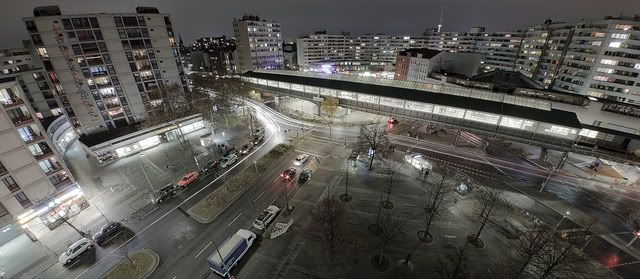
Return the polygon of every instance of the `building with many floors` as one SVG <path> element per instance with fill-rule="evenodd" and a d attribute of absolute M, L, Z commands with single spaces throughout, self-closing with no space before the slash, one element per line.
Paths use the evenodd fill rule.
<path fill-rule="evenodd" d="M 0 143 L 0 193 L 0 216 L 7 213 L 14 217 L 25 229 L 35 231 L 47 226 L 51 228 L 59 225 L 61 217 L 76 214 L 86 206 L 86 201 L 52 140 L 48 131 L 40 120 L 29 99 L 28 94 L 22 89 L 31 86 L 22 81 L 18 74 L 5 74 L 0 77 Z M 28 70 L 23 72 L 24 76 L 41 72 Z"/>
<path fill-rule="evenodd" d="M 282 69 L 284 66 L 283 49 L 283 39 L 281 33 L 281 25 L 274 21 L 269 21 L 262 19 L 257 16 L 246 15 L 241 18 L 233 20 L 233 29 L 237 47 L 235 59 L 238 72 L 242 73 L 256 69 Z"/>
<path fill-rule="evenodd" d="M 482 55 L 475 53 L 463 52 L 465 53 L 443 51 L 427 48 L 420 48 L 416 49 L 409 49 L 399 52 L 397 56 L 394 79 L 422 82 L 434 82 L 433 73 L 452 74 L 469 78 L 476 75 L 480 66 Z"/>
<path fill-rule="evenodd" d="M 227 39 L 225 35 L 220 37 L 204 37 L 197 39 L 195 43 L 192 45 L 191 56 L 192 70 L 210 72 L 216 75 L 230 75 L 236 73 L 237 69 L 235 64 L 234 53 L 236 49 L 236 44 L 234 39 Z"/>
<path fill-rule="evenodd" d="M 33 17 L 23 18 L 35 52 L 41 61 L 44 72 L 44 79 L 50 83 L 50 93 L 79 134 L 90 134 L 138 122 L 145 118 L 148 110 L 161 104 L 163 100 L 161 90 L 166 85 L 176 84 L 184 88 L 186 84 L 170 16 L 159 12 L 156 8 L 138 7 L 134 13 L 114 13 L 62 14 L 58 6 L 35 7 Z"/>

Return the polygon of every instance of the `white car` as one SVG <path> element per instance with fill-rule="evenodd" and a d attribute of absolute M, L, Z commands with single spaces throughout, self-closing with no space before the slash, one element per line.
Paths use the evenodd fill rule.
<path fill-rule="evenodd" d="M 429 171 L 433 168 L 433 164 L 428 160 L 427 160 L 425 155 L 424 154 L 414 153 L 407 153 L 404 157 L 406 161 L 410 164 L 415 168 L 421 171 Z"/>
<path fill-rule="evenodd" d="M 238 156 L 234 154 L 230 154 L 225 157 L 223 157 L 220 163 L 220 167 L 222 168 L 226 168 L 231 165 L 235 163 L 238 159 Z"/>
<path fill-rule="evenodd" d="M 81 254 L 93 248 L 93 241 L 87 238 L 83 238 L 70 245 L 66 251 L 59 256 L 59 260 L 63 265 L 67 265 L 71 262 Z"/>
<path fill-rule="evenodd" d="M 280 210 L 279 208 L 273 205 L 267 207 L 257 218 L 253 223 L 253 227 L 259 230 L 264 230 L 269 223 L 277 216 L 277 214 Z"/>
<path fill-rule="evenodd" d="M 309 155 L 307 154 L 301 154 L 294 160 L 293 164 L 297 166 L 300 166 L 304 164 L 308 161 L 309 157 Z"/>

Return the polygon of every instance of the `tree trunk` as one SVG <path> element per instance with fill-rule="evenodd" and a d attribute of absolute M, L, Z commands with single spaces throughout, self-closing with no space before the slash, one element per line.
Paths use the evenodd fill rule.
<path fill-rule="evenodd" d="M 382 245 L 381 245 L 379 258 L 378 263 L 380 265 L 382 265 L 383 261 L 384 251 L 384 249 L 386 245 L 385 241 L 382 241 Z"/>
<path fill-rule="evenodd" d="M 375 151 L 373 155 L 371 155 L 371 156 L 369 164 L 368 170 L 372 170 L 372 166 L 375 154 Z"/>
<path fill-rule="evenodd" d="M 476 234 L 476 239 L 479 238 L 482 231 L 489 217 L 490 213 L 492 209 L 492 207 L 489 207 L 485 215 L 482 220 L 481 226 Z"/>
<path fill-rule="evenodd" d="M 83 237 L 87 237 L 89 235 L 83 231 L 80 230 L 76 227 L 70 222 L 69 222 L 67 218 L 61 218 L 62 221 L 69 226 L 74 230 L 81 236 Z"/>

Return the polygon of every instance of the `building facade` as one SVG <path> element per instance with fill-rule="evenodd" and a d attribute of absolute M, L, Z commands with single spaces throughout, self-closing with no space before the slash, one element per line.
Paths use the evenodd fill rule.
<path fill-rule="evenodd" d="M 166 85 L 176 84 L 185 89 L 186 82 L 169 14 L 162 14 L 155 8 L 137 7 L 135 13 L 106 13 L 63 15 L 57 6 L 34 8 L 34 17 L 23 18 L 35 52 L 39 55 L 45 73 L 45 77 L 52 85 L 51 93 L 79 134 L 90 134 L 121 126 L 129 125 L 145 118 L 148 110 L 162 103 L 162 94 L 157 93 Z"/>
<path fill-rule="evenodd" d="M 197 39 L 195 43 L 192 45 L 191 56 L 191 62 L 193 66 L 192 70 L 197 71 L 203 71 L 210 72 L 216 75 L 230 75 L 236 73 L 237 69 L 235 64 L 234 53 L 236 49 L 236 45 L 235 40 L 226 38 L 226 36 L 222 36 L 220 37 L 205 37 Z"/>
<path fill-rule="evenodd" d="M 85 202 L 81 192 L 47 132 L 33 109 L 20 81 L 16 76 L 3 75 L 0 79 L 0 146 L 0 193 L 1 212 L 5 209 L 27 229 L 43 224 L 51 227 L 57 225 L 57 220 L 62 216 L 75 214 L 83 208 Z M 40 220 L 37 224 L 31 223 L 33 219 Z"/>
<path fill-rule="evenodd" d="M 239 74 L 256 69 L 283 69 L 284 65 L 283 48 L 283 39 L 281 33 L 281 25 L 274 21 L 267 21 L 256 16 L 246 15 L 239 19 L 234 18 L 233 25 L 234 34 L 236 42 L 236 64 Z"/>
<path fill-rule="evenodd" d="M 526 31 L 516 67 L 519 71 L 545 86 L 546 88 L 588 96 L 637 106 L 640 102 L 640 16 L 631 17 L 607 17 L 601 20 L 585 20 L 567 23 L 556 23 L 548 21 L 543 24 L 530 27 Z"/>
<path fill-rule="evenodd" d="M 452 74 L 469 78 L 477 74 L 481 61 L 482 55 L 474 53 L 447 52 L 428 48 L 422 48 L 418 49 L 409 49 L 399 52 L 397 56 L 394 79 L 430 83 L 435 81 L 432 74 L 436 73 L 445 74 Z"/>

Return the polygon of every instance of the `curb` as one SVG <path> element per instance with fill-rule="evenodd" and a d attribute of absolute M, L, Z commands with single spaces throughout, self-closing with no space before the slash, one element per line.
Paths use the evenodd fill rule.
<path fill-rule="evenodd" d="M 207 224 L 215 220 L 216 219 L 237 200 L 253 186 L 260 177 L 256 176 L 253 180 L 247 183 L 252 186 L 251 187 L 247 187 L 230 200 L 227 203 L 219 212 L 210 218 L 202 218 L 200 215 L 192 214 L 192 209 L 196 207 L 199 203 L 208 198 L 215 193 L 220 189 L 225 189 L 220 187 L 210 194 L 206 196 L 195 205 L 187 210 L 186 213 L 193 219 L 200 223 Z M 275 161 L 270 167 L 265 170 L 265 172 L 270 171 L 276 166 L 279 161 Z M 285 153 L 281 156 L 284 156 L 291 152 L 292 148 Z M 227 181 L 225 184 L 229 182 Z"/>

